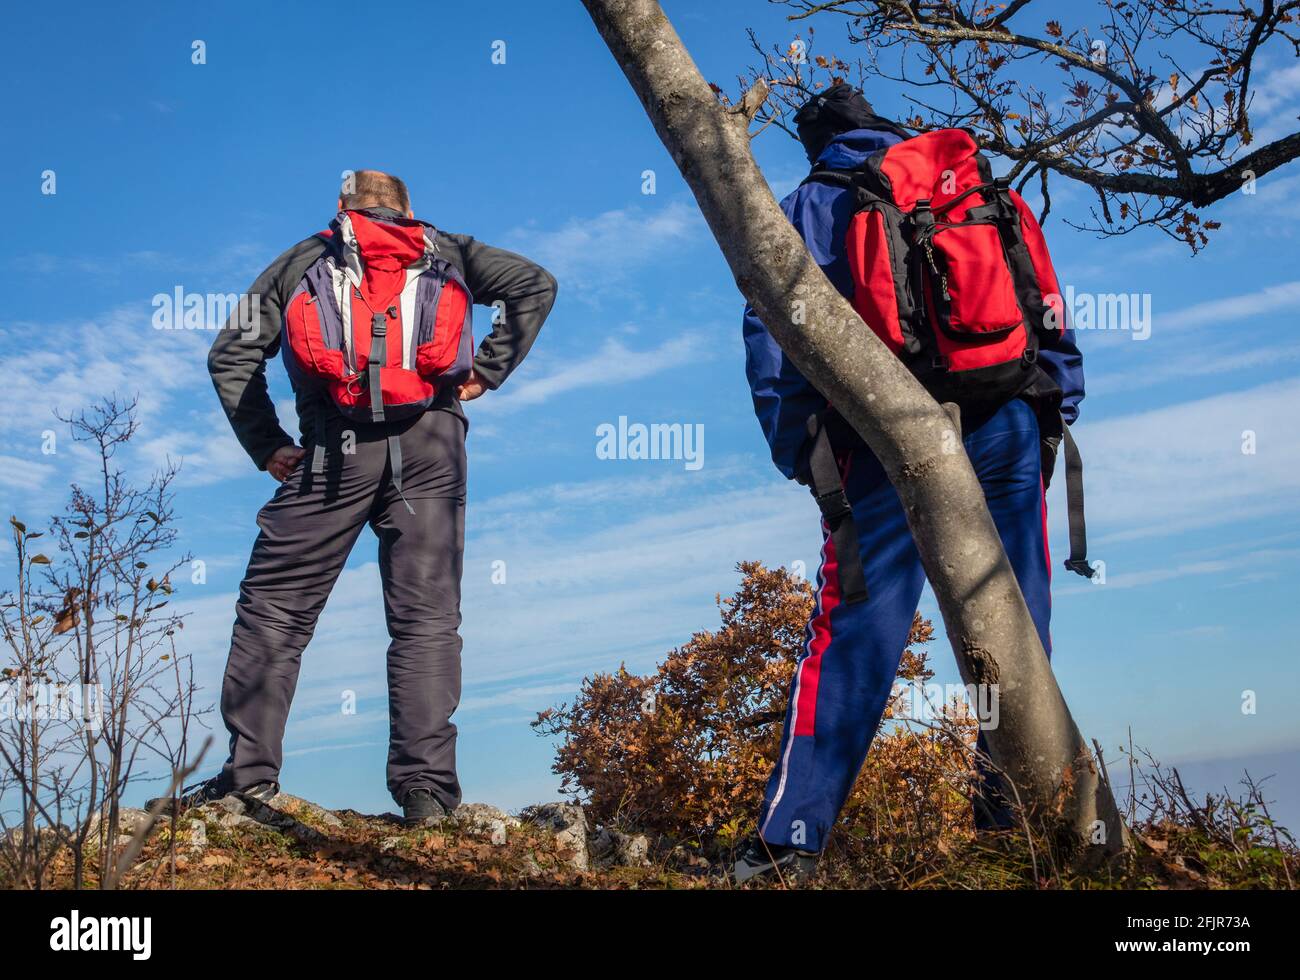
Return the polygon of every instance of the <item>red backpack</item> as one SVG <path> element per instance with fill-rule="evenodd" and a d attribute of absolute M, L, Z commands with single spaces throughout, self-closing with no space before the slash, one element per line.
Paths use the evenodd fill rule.
<path fill-rule="evenodd" d="M 444 386 L 465 381 L 472 357 L 471 296 L 459 272 L 439 255 L 432 226 L 413 219 L 380 219 L 344 210 L 321 236 L 331 246 L 309 267 L 291 296 L 284 315 L 286 363 L 294 382 L 323 389 L 344 416 L 361 422 L 401 419 L 425 410 Z"/>
<path fill-rule="evenodd" d="M 845 243 L 854 283 L 853 305 L 862 318 L 940 400 L 966 405 L 996 405 L 1029 391 L 1049 399 L 1054 385 L 1036 365 L 1039 343 L 1060 337 L 1065 328 L 1060 288 L 1042 233 L 1030 209 L 1005 180 L 992 178 L 989 162 L 966 130 L 945 129 L 910 138 L 872 155 L 861 170 L 846 172 L 818 169 L 808 179 L 848 185 L 857 194 L 857 207 Z"/>
<path fill-rule="evenodd" d="M 1031 210 L 1006 179 L 992 177 L 990 164 L 966 129 L 943 129 L 910 138 L 872 154 L 861 169 L 843 172 L 819 166 L 807 179 L 843 186 L 856 195 L 856 209 L 847 231 L 846 250 L 854 287 L 852 304 L 860 316 L 938 400 L 980 411 L 1022 396 L 1036 407 L 1044 439 L 1064 442 L 1072 554 L 1065 567 L 1089 577 L 1082 505 L 1082 470 L 1076 447 L 1060 418 L 1061 390 L 1037 363 L 1040 345 L 1059 339 L 1067 328 L 1060 288 L 1041 229 Z M 857 436 L 833 410 L 809 420 L 808 480 L 842 556 L 841 582 L 845 603 L 867 598 L 856 537 L 834 454 L 835 448 L 853 444 Z"/>
<path fill-rule="evenodd" d="M 292 293 L 284 313 L 283 348 L 287 370 L 296 387 L 316 388 L 347 418 L 361 422 L 382 422 L 410 417 L 426 410 L 440 393 L 468 378 L 473 357 L 472 297 L 458 269 L 439 255 L 433 226 L 410 218 L 381 218 L 354 211 L 342 211 L 320 237 L 328 243 L 326 251 L 308 268 Z M 319 417 L 311 472 L 323 473 L 325 445 L 324 417 Z M 394 434 L 388 440 L 394 484 L 401 493 L 401 445 Z"/>

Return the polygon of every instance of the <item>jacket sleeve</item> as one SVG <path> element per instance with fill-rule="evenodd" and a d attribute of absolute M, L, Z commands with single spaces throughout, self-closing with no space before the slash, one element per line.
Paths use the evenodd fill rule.
<path fill-rule="evenodd" d="M 208 356 L 208 369 L 221 404 L 238 440 L 259 469 L 265 470 L 267 461 L 276 450 L 295 443 L 281 426 L 268 391 L 265 363 L 279 352 L 287 276 L 297 269 L 298 277 L 323 246 L 318 239 L 308 239 L 283 253 L 251 285 L 213 343 Z"/>
<path fill-rule="evenodd" d="M 1067 424 L 1073 424 L 1079 415 L 1079 404 L 1085 396 L 1083 361 L 1083 356 L 1076 343 L 1074 330 L 1068 327 L 1059 339 L 1049 346 L 1045 345 L 1040 352 L 1040 361 L 1047 374 L 1053 379 L 1063 392 L 1062 415 Z"/>
<path fill-rule="evenodd" d="M 749 305 L 744 312 L 743 331 L 746 353 L 746 370 L 756 414 L 777 468 L 788 478 L 795 478 L 800 468 L 800 459 L 806 436 L 807 418 L 827 407 L 828 402 L 786 356 Z M 845 247 L 852 202 L 842 189 L 829 184 L 806 184 L 782 203 L 783 209 L 830 280 L 845 297 L 852 299 L 853 285 Z"/>
<path fill-rule="evenodd" d="M 518 254 L 486 245 L 467 236 L 450 236 L 461 249 L 466 283 L 476 303 L 494 307 L 492 329 L 479 345 L 473 363 L 475 374 L 491 389 L 497 389 L 518 366 L 530 350 L 555 301 L 557 290 L 556 279 L 543 268 Z"/>

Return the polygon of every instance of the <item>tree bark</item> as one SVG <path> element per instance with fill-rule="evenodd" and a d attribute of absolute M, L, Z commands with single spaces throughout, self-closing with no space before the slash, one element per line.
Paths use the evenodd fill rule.
<path fill-rule="evenodd" d="M 791 360 L 858 432 L 880 460 L 897 490 L 966 684 L 998 685 L 1000 724 L 986 733 L 993 761 L 1012 782 L 1031 816 L 1052 826 L 1086 866 L 1125 849 L 1127 836 L 1111 795 L 1066 706 L 984 500 L 982 489 L 957 436 L 954 421 L 864 323 L 822 272 L 778 206 L 751 154 L 748 129 L 762 93 L 733 110 L 722 107 L 655 0 L 582 0 L 691 189 L 745 297 Z"/>

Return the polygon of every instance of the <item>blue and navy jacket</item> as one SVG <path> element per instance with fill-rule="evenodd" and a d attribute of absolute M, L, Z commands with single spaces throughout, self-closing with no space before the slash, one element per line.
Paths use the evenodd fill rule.
<path fill-rule="evenodd" d="M 809 416 L 825 409 L 827 401 L 786 357 L 751 307 L 746 307 L 743 326 L 747 373 L 756 412 L 777 468 L 790 479 L 795 476 Z M 843 187 L 821 182 L 804 183 L 780 203 L 783 210 L 832 284 L 848 299 L 853 300 L 853 283 L 845 245 L 848 228 L 854 212 L 854 198 Z M 1073 329 L 1067 329 L 1059 342 L 1040 351 L 1039 363 L 1063 391 L 1062 415 L 1067 423 L 1073 423 L 1084 395 L 1082 356 L 1075 343 Z M 820 156 L 817 163 L 840 171 L 861 168 L 870 154 L 901 141 L 896 134 L 864 129 L 843 133 L 833 139 Z"/>

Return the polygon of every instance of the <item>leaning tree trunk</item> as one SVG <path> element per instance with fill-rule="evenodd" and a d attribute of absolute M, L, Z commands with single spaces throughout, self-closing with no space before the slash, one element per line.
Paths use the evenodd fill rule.
<path fill-rule="evenodd" d="M 993 762 L 1013 783 L 1029 814 L 1060 831 L 1086 865 L 1124 850 L 1128 838 L 1112 797 L 1066 706 L 984 500 L 982 489 L 955 433 L 953 421 L 859 317 L 819 268 L 772 196 L 749 148 L 749 122 L 766 92 L 753 92 L 735 110 L 723 107 L 700 73 L 656 0 L 582 0 L 689 185 L 742 291 L 787 355 L 863 437 L 897 488 L 928 579 L 933 587 L 963 679 L 968 684 L 996 685 L 1000 714 L 998 727 L 986 733 Z"/>

